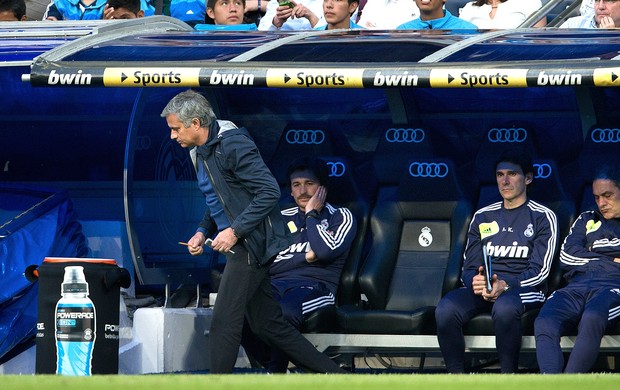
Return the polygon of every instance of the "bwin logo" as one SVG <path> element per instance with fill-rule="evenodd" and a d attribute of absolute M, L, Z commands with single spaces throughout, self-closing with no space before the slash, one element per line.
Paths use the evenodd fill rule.
<path fill-rule="evenodd" d="M 346 167 L 345 167 L 344 163 L 336 161 L 337 162 L 327 162 L 327 165 L 330 169 L 329 177 L 340 177 L 344 175 L 346 171 Z"/>
<path fill-rule="evenodd" d="M 498 245 L 494 246 L 490 240 L 486 245 L 487 253 L 489 256 L 496 257 L 521 258 L 528 258 L 529 252 L 528 246 L 519 246 L 517 242 L 513 242 L 513 244 L 508 246 L 504 245 Z"/>
<path fill-rule="evenodd" d="M 597 128 L 592 131 L 591 136 L 592 141 L 596 143 L 616 143 L 620 142 L 620 129 L 616 128 L 608 128 L 600 129 L 602 128 Z"/>
<path fill-rule="evenodd" d="M 92 81 L 92 75 L 87 73 L 83 73 L 83 70 L 78 70 L 76 74 L 72 74 L 58 73 L 53 69 L 48 76 L 48 85 L 90 85 Z"/>
<path fill-rule="evenodd" d="M 487 137 L 489 141 L 493 143 L 519 143 L 524 142 L 527 138 L 527 131 L 523 128 L 493 128 L 489 130 Z"/>
<path fill-rule="evenodd" d="M 423 129 L 418 128 L 414 129 L 410 128 L 404 129 L 406 128 L 391 128 L 386 131 L 385 136 L 386 140 L 391 143 L 421 143 L 425 137 L 425 133 Z"/>
<path fill-rule="evenodd" d="M 541 179 L 545 179 L 550 177 L 552 173 L 552 169 L 550 165 L 547 163 L 535 163 L 533 165 L 536 170 L 536 173 L 535 178 Z"/>
<path fill-rule="evenodd" d="M 322 144 L 325 140 L 325 133 L 321 130 L 296 130 L 292 129 L 287 132 L 285 137 L 286 141 L 290 144 L 316 144 L 314 145 Z"/>
<path fill-rule="evenodd" d="M 441 178 L 446 177 L 449 171 L 448 165 L 444 163 L 434 163 L 416 162 L 412 162 L 409 167 L 409 173 L 412 177 L 433 178 Z"/>

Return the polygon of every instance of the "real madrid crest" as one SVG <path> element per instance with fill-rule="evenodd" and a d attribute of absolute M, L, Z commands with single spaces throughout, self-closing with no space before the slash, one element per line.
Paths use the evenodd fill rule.
<path fill-rule="evenodd" d="M 525 231 L 524 230 L 524 235 L 529 238 L 530 237 L 532 237 L 534 233 L 533 229 L 533 225 L 532 224 L 528 224 L 528 225 Z"/>
<path fill-rule="evenodd" d="M 429 227 L 425 227 L 421 229 L 421 234 L 420 234 L 418 239 L 419 243 L 422 247 L 427 247 L 431 245 L 433 240 L 433 237 L 431 233 L 431 229 Z"/>

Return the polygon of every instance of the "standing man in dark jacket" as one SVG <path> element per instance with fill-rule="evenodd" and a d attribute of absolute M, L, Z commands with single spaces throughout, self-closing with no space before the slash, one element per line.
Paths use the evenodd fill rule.
<path fill-rule="evenodd" d="M 202 254 L 206 239 L 216 234 L 212 242 L 212 249 L 226 254 L 227 261 L 219 288 L 210 329 L 210 360 L 212 373 L 231 373 L 237 358 L 245 315 L 253 331 L 271 345 L 283 351 L 297 364 L 304 368 L 317 372 L 344 373 L 334 362 L 318 351 L 292 326 L 284 320 L 279 304 L 273 299 L 268 266 L 278 253 L 290 244 L 278 206 L 280 195 L 279 186 L 262 159 L 256 146 L 246 128 L 239 129 L 232 122 L 216 120 L 211 104 L 202 95 L 190 90 L 177 94 L 161 112 L 170 129 L 170 138 L 185 148 L 192 148 L 190 153 L 195 165 L 199 187 L 206 197 L 206 212 L 198 229 L 188 242 L 188 250 L 193 256 Z"/>

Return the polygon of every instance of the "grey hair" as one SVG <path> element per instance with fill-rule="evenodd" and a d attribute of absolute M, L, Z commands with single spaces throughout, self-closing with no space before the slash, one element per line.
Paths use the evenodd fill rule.
<path fill-rule="evenodd" d="M 190 127 L 192 119 L 197 118 L 200 122 L 200 126 L 203 127 L 208 128 L 213 120 L 216 118 L 212 107 L 208 100 L 202 95 L 192 90 L 188 90 L 178 94 L 172 98 L 163 110 L 160 116 L 164 118 L 172 114 L 176 115 L 185 127 Z"/>
<path fill-rule="evenodd" d="M 594 175 L 593 180 L 611 180 L 620 190 L 620 169 L 616 166 L 606 165 L 597 169 L 596 173 Z"/>

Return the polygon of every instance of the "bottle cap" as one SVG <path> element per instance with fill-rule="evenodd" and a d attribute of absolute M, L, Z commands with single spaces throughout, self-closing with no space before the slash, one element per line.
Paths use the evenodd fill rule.
<path fill-rule="evenodd" d="M 67 266 L 65 268 L 64 279 L 62 285 L 62 294 L 67 293 L 84 293 L 88 294 L 88 285 L 86 281 L 82 266 Z"/>

